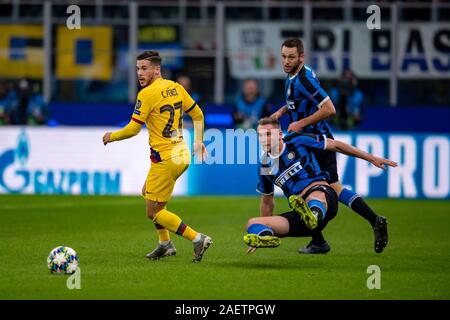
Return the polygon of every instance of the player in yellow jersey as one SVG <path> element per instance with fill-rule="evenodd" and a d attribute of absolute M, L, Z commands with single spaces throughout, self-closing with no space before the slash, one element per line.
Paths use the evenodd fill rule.
<path fill-rule="evenodd" d="M 206 153 L 203 141 L 204 121 L 203 113 L 200 108 L 180 84 L 161 78 L 161 57 L 157 51 L 145 51 L 137 57 L 137 74 L 141 90 L 138 94 L 136 103 L 131 120 L 123 129 L 115 132 L 107 132 L 103 137 L 104 144 L 129 138 L 138 134 L 144 122 L 149 133 L 151 167 L 141 193 L 146 200 L 147 216 L 153 221 L 157 229 L 160 244 L 146 256 L 152 260 L 176 254 L 176 249 L 170 238 L 169 230 L 186 238 L 193 242 L 194 250 L 193 262 L 200 262 L 205 251 L 212 242 L 211 238 L 194 230 L 188 226 L 175 214 L 167 210 L 166 205 L 171 197 L 176 180 L 183 174 L 190 164 L 190 154 L 182 136 L 183 120 L 183 114 L 187 114 L 192 118 L 194 126 L 194 152 L 202 161 Z"/>

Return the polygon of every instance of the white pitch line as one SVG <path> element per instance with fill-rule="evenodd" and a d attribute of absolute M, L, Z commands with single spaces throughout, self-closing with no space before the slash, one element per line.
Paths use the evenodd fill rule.
<path fill-rule="evenodd" d="M 43 209 L 55 209 L 76 207 L 80 207 L 103 206 L 114 206 L 137 205 L 142 205 L 136 201 L 130 200 L 124 200 L 122 201 L 106 201 L 98 202 L 100 201 L 82 203 L 72 202 L 64 202 L 52 204 L 42 204 L 8 205 L 0 205 L 0 210 L 20 210 Z"/>

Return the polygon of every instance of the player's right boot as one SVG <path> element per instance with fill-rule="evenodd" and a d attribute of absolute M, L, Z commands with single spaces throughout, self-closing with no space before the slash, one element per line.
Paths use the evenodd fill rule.
<path fill-rule="evenodd" d="M 157 260 L 164 257 L 176 255 L 176 249 L 172 241 L 170 241 L 166 244 L 158 244 L 158 246 L 151 252 L 146 255 L 147 258 L 151 260 Z"/>
<path fill-rule="evenodd" d="M 303 199 L 303 198 L 297 195 L 291 195 L 289 198 L 289 202 L 290 206 L 294 209 L 294 211 L 298 213 L 309 229 L 315 229 L 318 225 L 318 218 L 311 210 Z"/>
<path fill-rule="evenodd" d="M 200 234 L 200 240 L 196 242 L 193 243 L 194 249 L 193 258 L 192 262 L 200 262 L 204 253 L 210 246 L 213 242 L 211 238 L 210 237 L 203 234 Z"/>
<path fill-rule="evenodd" d="M 375 239 L 374 248 L 376 253 L 381 253 L 387 245 L 388 241 L 387 224 L 387 220 L 385 217 L 381 216 L 377 216 L 377 217 L 373 226 L 374 233 Z"/>
<path fill-rule="evenodd" d="M 331 249 L 328 243 L 326 242 L 320 246 L 314 244 L 313 245 L 312 240 L 308 245 L 304 247 L 299 249 L 299 253 L 308 254 L 324 254 L 330 251 Z"/>
<path fill-rule="evenodd" d="M 263 248 L 278 247 L 281 243 L 281 239 L 276 236 L 260 236 L 256 234 L 246 234 L 243 239 L 246 244 L 251 247 L 258 248 Z"/>

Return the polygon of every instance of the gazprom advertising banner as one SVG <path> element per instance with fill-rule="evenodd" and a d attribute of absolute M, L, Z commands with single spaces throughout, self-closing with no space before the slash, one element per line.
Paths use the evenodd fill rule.
<path fill-rule="evenodd" d="M 101 139 L 104 133 L 118 128 L 36 128 L 2 127 L 0 131 L 0 193 L 57 194 L 139 194 L 150 166 L 147 132 L 142 131 L 137 137 L 103 146 Z M 383 156 L 398 162 L 399 166 L 383 171 L 364 161 L 338 154 L 338 169 L 342 183 L 362 195 L 377 198 L 413 198 L 450 199 L 450 134 L 440 134 L 337 133 L 336 138 L 379 156 Z M 209 156 L 206 163 L 198 164 L 194 159 L 188 171 L 178 180 L 173 195 L 223 194 L 228 195 L 256 195 L 258 147 L 256 130 L 226 130 L 210 129 L 205 132 L 205 140 Z M 185 137 L 188 145 L 192 131 L 186 131 Z M 278 188 L 277 194 L 282 194 Z"/>
<path fill-rule="evenodd" d="M 80 128 L 18 128 L 9 127 L 0 129 L 0 193 L 55 194 L 81 194 L 85 195 L 106 194 L 139 194 L 145 181 L 150 164 L 147 136 L 143 132 L 134 138 L 122 143 L 114 143 L 103 147 L 102 138 L 103 134 L 112 128 L 96 128 L 92 129 Z M 185 177 L 181 177 L 175 190 L 175 194 L 184 194 L 187 187 L 185 183 Z"/>

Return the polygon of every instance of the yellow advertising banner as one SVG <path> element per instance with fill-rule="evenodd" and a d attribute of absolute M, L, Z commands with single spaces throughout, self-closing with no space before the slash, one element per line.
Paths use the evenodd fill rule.
<path fill-rule="evenodd" d="M 44 52 L 43 47 L 43 29 L 41 25 L 0 25 L 0 76 L 8 78 L 24 78 L 41 79 L 43 75 Z"/>
<path fill-rule="evenodd" d="M 80 29 L 69 30 L 64 26 L 58 26 L 57 30 L 56 67 L 56 77 L 59 79 L 79 79 L 110 80 L 112 73 L 112 31 L 111 27 L 105 26 L 84 26 Z"/>
<path fill-rule="evenodd" d="M 177 28 L 174 26 L 147 26 L 145 27 L 140 27 L 138 37 L 139 42 L 156 42 L 161 43 L 172 42 L 176 42 L 178 38 Z"/>

